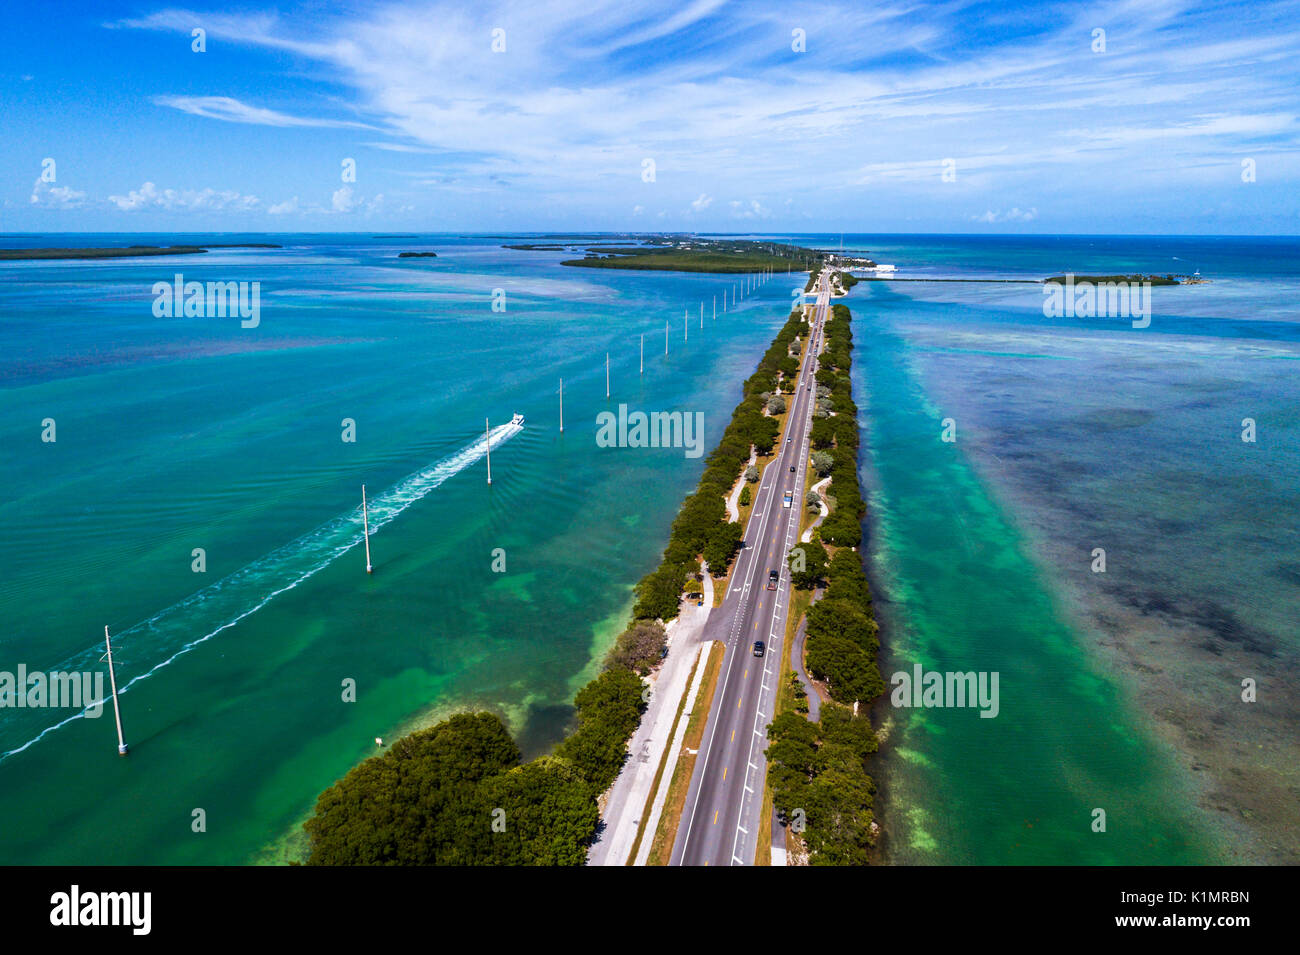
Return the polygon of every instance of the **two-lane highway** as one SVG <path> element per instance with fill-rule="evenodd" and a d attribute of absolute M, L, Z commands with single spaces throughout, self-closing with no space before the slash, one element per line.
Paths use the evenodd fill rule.
<path fill-rule="evenodd" d="M 703 735 L 672 856 L 673 865 L 738 865 L 754 863 L 766 769 L 764 753 L 778 684 L 790 586 L 787 554 L 796 542 L 804 501 L 812 412 L 816 397 L 814 376 L 830 302 L 829 273 L 824 271 L 819 281 L 810 332 L 804 347 L 797 387 L 790 399 L 786 438 L 765 470 L 746 529 L 745 546 L 737 557 L 722 606 L 710 618 L 704 637 L 725 643 L 723 673 Z M 765 643 L 764 656 L 754 656 L 754 642 Z M 775 589 L 768 589 L 771 570 L 778 573 Z"/>

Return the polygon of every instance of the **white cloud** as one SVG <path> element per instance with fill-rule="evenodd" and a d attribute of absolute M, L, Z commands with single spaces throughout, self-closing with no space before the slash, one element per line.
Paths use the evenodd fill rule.
<path fill-rule="evenodd" d="M 1014 207 L 1004 212 L 997 210 L 988 210 L 981 215 L 971 216 L 971 221 L 988 224 L 993 224 L 1001 222 L 1029 222 L 1037 218 L 1038 213 L 1036 207 L 1025 210 Z"/>
<path fill-rule="evenodd" d="M 378 194 L 370 199 L 354 195 L 353 188 L 345 185 L 333 193 L 331 199 L 331 207 L 333 212 L 342 213 L 362 212 L 368 215 L 380 211 L 384 204 L 384 194 Z"/>
<path fill-rule="evenodd" d="M 516 205 L 628 208 L 645 200 L 640 160 L 653 155 L 658 169 L 656 203 L 702 221 L 770 216 L 760 202 L 712 203 L 712 195 L 800 195 L 798 210 L 851 210 L 856 200 L 910 216 L 933 207 L 954 222 L 976 201 L 997 221 L 1029 222 L 1037 211 L 1000 212 L 1031 188 L 1062 183 L 1082 199 L 1158 189 L 1172 207 L 1184 205 L 1178 190 L 1235 149 L 1293 151 L 1298 140 L 1293 75 L 1300 35 L 1288 5 L 1259 2 L 1225 11 L 1172 0 L 1129 0 L 1079 8 L 1050 6 L 973 19 L 964 2 L 928 7 L 906 0 L 816 6 L 719 5 L 718 0 L 694 0 L 667 13 L 647 0 L 591 0 L 577 7 L 562 0 L 487 0 L 480 4 L 381 0 L 368 7 L 312 7 L 312 15 L 196 13 L 173 8 L 113 25 L 188 34 L 196 22 L 227 46 L 253 47 L 295 61 L 295 77 L 319 77 L 329 97 L 259 107 L 228 96 L 159 96 L 155 102 L 190 114 L 230 122 L 283 127 L 367 127 L 377 131 L 365 145 L 393 152 L 435 154 L 440 192 L 473 202 L 485 191 Z M 813 57 L 789 53 L 790 28 L 805 15 Z M 1104 22 L 1111 42 L 1104 56 L 1089 52 L 1091 28 Z M 825 182 L 844 184 L 844 196 L 809 197 L 801 190 Z M 942 182 L 939 157 L 957 155 L 957 183 Z M 507 28 L 508 53 L 491 53 L 491 28 Z"/>
<path fill-rule="evenodd" d="M 354 207 L 353 191 L 351 187 L 345 185 L 333 193 L 332 198 L 332 209 L 336 212 L 347 213 L 352 211 Z"/>
<path fill-rule="evenodd" d="M 749 200 L 748 202 L 740 201 L 731 201 L 729 204 L 733 218 L 749 219 L 766 218 L 770 216 L 770 211 L 757 200 Z"/>
<path fill-rule="evenodd" d="M 290 199 L 271 205 L 267 210 L 268 214 L 273 215 L 281 215 L 297 213 L 300 209 L 299 198 L 295 196 Z"/>
<path fill-rule="evenodd" d="M 34 184 L 30 199 L 30 204 L 51 208 L 76 208 L 81 206 L 86 196 L 85 192 L 72 189 L 65 186 L 53 186 L 38 177 Z"/>
<path fill-rule="evenodd" d="M 122 211 L 155 210 L 178 211 L 251 211 L 259 206 L 260 200 L 255 196 L 242 194 L 233 190 L 217 190 L 210 188 L 195 190 L 158 189 L 153 182 L 146 181 L 139 189 L 131 190 L 125 195 L 110 195 L 107 200 Z"/>

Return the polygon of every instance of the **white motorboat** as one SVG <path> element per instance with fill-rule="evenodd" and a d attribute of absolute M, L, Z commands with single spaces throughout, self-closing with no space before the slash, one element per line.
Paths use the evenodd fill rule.
<path fill-rule="evenodd" d="M 511 424 L 517 426 L 522 426 L 524 423 L 524 415 L 516 413 L 512 416 Z"/>

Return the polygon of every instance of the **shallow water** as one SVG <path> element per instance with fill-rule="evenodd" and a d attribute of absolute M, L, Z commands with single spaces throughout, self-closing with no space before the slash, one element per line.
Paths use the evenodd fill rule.
<path fill-rule="evenodd" d="M 872 284 L 855 305 L 864 429 L 871 435 L 863 471 L 873 489 L 872 546 L 888 601 L 889 666 L 1002 670 L 1003 715 L 973 722 L 968 711 L 928 710 L 919 716 L 885 707 L 895 743 L 881 762 L 888 855 L 893 861 L 1167 863 L 1210 861 L 1296 861 L 1296 766 L 1300 764 L 1295 686 L 1300 581 L 1293 572 L 1300 544 L 1296 365 L 1300 335 L 1284 304 L 1297 288 L 1297 258 L 1279 254 L 1274 240 L 1208 240 L 1194 251 L 1214 285 L 1155 289 L 1153 324 L 1142 331 L 1119 319 L 1044 319 L 1041 289 L 1032 286 Z M 1156 270 L 1155 260 L 1187 252 L 1192 240 L 1148 240 L 1144 259 L 1128 238 L 1094 260 L 1089 251 L 1107 240 L 1075 241 L 1075 271 Z M 974 261 L 980 240 L 951 240 L 953 262 Z M 991 242 L 981 263 L 1015 272 L 1015 256 L 996 257 Z M 1107 808 L 1107 834 L 1091 833 L 1089 812 Z M 939 441 L 942 418 L 956 421 L 957 442 Z M 1261 687 L 1258 703 L 1241 701 L 1245 677 Z M 1241 441 L 1244 417 L 1257 419 L 1257 442 Z M 969 275 L 972 267 L 944 270 L 936 260 L 933 274 Z M 1093 572 L 1097 547 L 1105 549 L 1106 572 Z M 943 242 L 916 254 L 941 256 Z"/>
<path fill-rule="evenodd" d="M 706 448 L 717 442 L 746 377 L 789 311 L 786 283 L 773 281 L 713 321 L 710 301 L 731 280 L 713 276 L 598 272 L 557 267 L 561 254 L 502 250 L 498 239 L 257 236 L 287 246 L 283 251 L 233 250 L 184 259 L 0 264 L 0 439 L 0 480 L 12 495 L 0 518 L 0 610 L 9 624 L 0 640 L 0 670 L 51 670 L 70 664 L 99 669 L 104 624 L 112 628 L 130 758 L 119 760 L 111 715 L 73 720 L 0 762 L 0 860 L 15 862 L 233 863 L 276 858 L 321 790 L 399 730 L 459 705 L 488 705 L 506 716 L 530 753 L 547 749 L 565 731 L 573 693 L 627 612 L 632 584 L 657 562 L 678 504 L 704 466 L 681 449 L 597 448 L 595 416 L 606 407 L 604 355 L 609 352 L 613 406 L 703 412 Z M 261 323 L 244 330 L 235 319 L 154 319 L 150 287 L 177 272 L 190 280 L 260 280 Z M 19 749 L 74 711 L 0 709 L 0 753 Z M 528 417 L 524 430 L 493 446 L 491 488 L 481 454 L 484 417 L 499 430 L 516 410 Z M 367 578 L 358 525 L 361 483 L 370 494 L 375 574 Z M 398 262 L 397 250 L 434 247 L 439 258 Z M 558 433 L 558 382 L 564 376 L 565 433 Z M 57 423 L 56 442 L 40 442 L 41 421 Z M 506 289 L 506 312 L 491 311 L 494 288 Z M 171 237 L 114 237 L 114 241 L 167 244 Z M 345 417 L 356 421 L 356 443 L 341 441 Z M 682 306 L 693 310 L 689 341 L 682 342 Z M 194 548 L 206 551 L 206 573 L 192 572 Z M 192 832 L 193 810 L 206 811 L 207 832 Z M 95 237 L 59 236 L 66 245 L 94 245 Z M 344 680 L 355 680 L 356 702 L 343 702 Z M 664 322 L 673 324 L 668 357 L 663 357 Z M 641 333 L 646 333 L 645 374 L 639 374 Z"/>
<path fill-rule="evenodd" d="M 104 624 L 114 632 L 130 756 L 119 760 L 111 716 L 71 721 L 0 763 L 0 861 L 186 863 L 284 861 L 318 792 L 392 735 L 463 705 L 489 705 L 504 714 L 530 754 L 546 750 L 563 734 L 575 690 L 627 614 L 632 584 L 658 560 L 673 514 L 704 466 L 678 449 L 598 449 L 594 416 L 615 406 L 704 412 L 706 449 L 719 439 L 744 380 L 786 315 L 795 278 L 777 277 L 740 307 L 711 319 L 711 299 L 735 278 L 558 268 L 563 253 L 501 250 L 509 237 L 250 236 L 287 247 L 130 262 L 0 263 L 0 461 L 7 506 L 0 510 L 0 670 L 97 666 Z M 974 709 L 882 710 L 892 735 L 879 762 L 886 857 L 894 862 L 1053 863 L 1296 861 L 1296 615 L 1300 581 L 1295 302 L 1300 283 L 1295 242 L 1286 240 L 845 236 L 845 242 L 912 275 L 1038 277 L 1052 272 L 1203 271 L 1215 284 L 1156 290 L 1150 329 L 1102 320 L 1044 320 L 1037 286 L 864 283 L 851 294 L 873 570 L 888 637 L 885 667 L 999 671 L 1000 715 L 981 720 Z M 180 272 L 190 279 L 261 281 L 262 321 L 154 319 L 150 285 Z M 70 712 L 0 710 L 0 753 L 22 747 Z M 480 456 L 484 416 L 502 425 L 519 410 L 527 427 L 493 447 L 491 489 Z M 363 481 L 373 503 L 375 575 L 367 578 L 355 521 Z M 5 244 L 168 243 L 172 236 L 60 236 Z M 1258 678 L 1259 703 L 1240 703 L 1241 678 Z M 404 248 L 436 248 L 438 259 L 396 260 Z M 564 376 L 566 433 L 559 435 L 557 381 Z M 1242 444 L 1240 420 L 1257 419 L 1258 441 Z M 1107 573 L 1090 571 L 1095 546 L 1107 549 Z M 943 417 L 956 420 L 957 442 L 939 440 Z M 57 420 L 57 442 L 39 441 L 45 417 Z M 340 441 L 342 418 L 356 421 L 357 442 Z M 604 399 L 604 354 L 610 353 L 612 400 Z M 490 310 L 495 288 L 506 289 L 507 311 Z M 206 573 L 191 571 L 194 548 L 206 551 Z M 1091 831 L 1096 808 L 1106 809 L 1107 832 Z M 344 680 L 356 680 L 357 702 L 342 702 Z M 206 833 L 192 831 L 194 809 L 206 811 Z"/>

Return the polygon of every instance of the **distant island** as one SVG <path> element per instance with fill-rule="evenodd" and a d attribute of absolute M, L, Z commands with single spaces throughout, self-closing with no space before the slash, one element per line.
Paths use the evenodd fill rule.
<path fill-rule="evenodd" d="M 437 256 L 436 252 L 426 251 L 417 252 L 405 251 L 398 254 L 398 258 L 415 258 L 428 257 L 432 258 Z"/>
<path fill-rule="evenodd" d="M 283 246 L 264 243 L 253 243 L 241 244 L 232 243 L 228 244 L 208 244 L 204 246 L 184 245 L 162 247 L 158 246 L 140 246 L 85 248 L 52 248 L 0 249 L 0 260 L 53 260 L 117 258 L 167 255 L 200 254 L 216 248 L 242 248 L 279 249 Z"/>
<path fill-rule="evenodd" d="M 1163 286 L 1184 284 L 1180 279 L 1189 280 L 1188 276 L 1177 276 L 1170 274 L 1161 276 L 1155 275 L 1132 274 L 1128 275 L 1097 275 L 1073 274 L 1069 276 L 1063 275 L 1052 276 L 1045 279 L 1043 283 L 1066 284 L 1067 278 L 1077 284 L 1083 282 L 1098 284 L 1117 283 L 1115 284 L 1149 283 L 1153 286 Z"/>
<path fill-rule="evenodd" d="M 786 244 L 748 240 L 703 239 L 688 237 L 654 237 L 639 245 L 604 245 L 588 247 L 585 258 L 562 261 L 561 265 L 574 267 L 720 273 L 744 273 L 766 271 L 806 271 L 818 269 L 828 261 L 829 253 Z"/>

